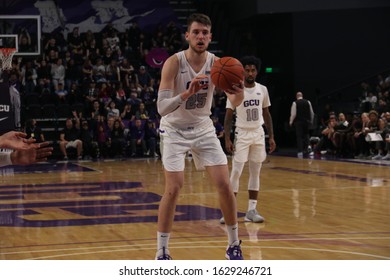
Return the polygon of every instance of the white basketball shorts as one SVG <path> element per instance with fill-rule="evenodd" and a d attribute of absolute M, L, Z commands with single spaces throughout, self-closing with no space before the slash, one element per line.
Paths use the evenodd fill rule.
<path fill-rule="evenodd" d="M 211 122 L 205 127 L 183 129 L 178 129 L 167 126 L 160 127 L 160 136 L 162 148 L 162 160 L 165 170 L 173 172 L 183 171 L 185 167 L 185 159 L 187 151 L 191 151 L 195 166 L 197 170 L 204 170 L 206 166 L 227 165 L 227 158 L 215 133 L 215 129 Z"/>
<path fill-rule="evenodd" d="M 234 145 L 235 149 L 234 154 L 234 160 L 238 162 L 246 162 L 249 160 L 256 162 L 263 162 L 266 158 L 265 135 L 263 128 L 258 129 L 246 129 L 236 128 L 235 133 Z"/>

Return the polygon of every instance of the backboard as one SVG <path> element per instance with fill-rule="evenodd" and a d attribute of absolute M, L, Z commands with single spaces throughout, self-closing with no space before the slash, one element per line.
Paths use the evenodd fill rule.
<path fill-rule="evenodd" d="M 0 33 L 1 35 L 0 47 L 7 47 L 5 46 L 1 46 L 1 44 L 9 44 L 13 37 L 17 44 L 17 51 L 16 55 L 21 56 L 32 56 L 41 54 L 41 17 L 33 15 L 0 15 Z M 15 35 L 17 38 L 15 40 Z"/>

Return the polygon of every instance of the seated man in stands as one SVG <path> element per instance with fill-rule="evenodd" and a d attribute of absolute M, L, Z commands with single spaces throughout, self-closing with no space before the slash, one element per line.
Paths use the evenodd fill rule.
<path fill-rule="evenodd" d="M 385 123 L 382 136 L 383 136 L 384 142 L 384 151 L 385 155 L 382 158 L 382 160 L 390 160 L 390 112 L 386 112 L 385 114 L 384 112 L 384 119 Z"/>
<path fill-rule="evenodd" d="M 337 123 L 336 116 L 332 114 L 329 118 L 328 123 L 326 128 L 321 131 L 321 135 L 320 141 L 317 145 L 315 149 L 316 154 L 323 152 L 321 151 L 326 151 L 326 153 L 331 153 L 332 155 L 335 151 L 335 146 L 333 141 L 335 132 L 334 127 L 335 127 Z"/>
<path fill-rule="evenodd" d="M 352 123 L 352 119 L 353 115 L 351 114 L 347 114 L 348 116 L 348 120 L 346 117 L 344 113 L 339 113 L 338 118 L 338 120 L 334 128 L 333 141 L 332 141 L 336 149 L 336 155 L 339 157 L 344 157 L 348 156 L 353 157 L 353 153 L 352 151 L 348 151 L 348 148 L 346 140 L 347 138 L 347 134 L 351 131 Z"/>
<path fill-rule="evenodd" d="M 147 149 L 145 139 L 145 128 L 144 124 L 141 119 L 136 119 L 136 120 L 130 123 L 130 131 L 129 136 L 130 140 L 131 156 L 133 157 L 137 155 L 137 148 L 141 148 L 143 153 L 141 154 L 146 155 Z"/>
<path fill-rule="evenodd" d="M 383 130 L 384 130 L 385 124 L 384 120 L 380 118 L 378 114 L 375 110 L 371 110 L 368 114 L 369 119 L 368 128 L 365 132 L 366 136 L 369 133 L 373 133 L 382 134 Z M 371 159 L 375 160 L 379 160 L 382 159 L 382 155 L 384 147 L 384 141 L 372 141 L 366 138 L 367 139 L 365 140 L 369 142 L 370 150 L 370 154 L 372 155 Z"/>
<path fill-rule="evenodd" d="M 75 118 L 75 124 L 73 124 L 73 120 L 69 118 L 67 119 L 66 120 L 66 127 L 61 131 L 60 136 L 60 144 L 59 142 L 60 149 L 64 157 L 64 160 L 68 160 L 68 156 L 67 151 L 68 148 L 75 148 L 77 151 L 77 159 L 80 160 L 82 159 L 82 150 L 83 144 L 81 140 L 80 139 L 80 120 L 78 116 L 77 117 L 77 112 L 73 112 L 73 114 Z"/>

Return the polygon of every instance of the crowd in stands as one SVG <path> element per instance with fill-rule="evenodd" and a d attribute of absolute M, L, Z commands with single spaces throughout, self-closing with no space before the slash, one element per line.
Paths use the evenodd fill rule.
<path fill-rule="evenodd" d="M 118 32 L 110 23 L 99 33 L 88 32 L 80 34 L 77 26 L 66 37 L 61 30 L 50 34 L 43 34 L 41 57 L 13 57 L 10 82 L 20 91 L 24 118 L 26 122 L 25 130 L 39 129 L 35 119 L 45 117 L 39 115 L 29 116 L 29 107 L 36 103 L 42 106 L 49 103 L 55 106 L 58 116 L 64 108 L 68 108 L 67 114 L 61 115 L 67 119 L 56 139 L 45 139 L 58 141 L 63 157 L 68 158 L 67 150 L 75 149 L 78 158 L 87 157 L 111 157 L 144 155 L 158 156 L 158 129 L 160 117 L 156 109 L 157 92 L 159 85 L 161 68 L 155 68 L 147 64 L 146 57 L 152 48 L 164 48 L 169 55 L 182 49 L 184 45 L 182 31 L 175 22 L 170 22 L 166 25 L 159 25 L 154 32 L 146 32 L 139 27 L 136 21 L 126 32 Z M 28 49 L 29 41 L 24 39 L 22 49 Z M 38 141 L 44 139 L 39 136 Z"/>
<path fill-rule="evenodd" d="M 373 86 L 366 82 L 361 83 L 362 92 L 359 99 L 360 110 L 355 112 L 334 112 L 329 105 L 321 119 L 320 138 L 313 140 L 314 148 L 313 152 L 317 154 L 324 153 L 332 154 L 341 157 L 378 160 L 390 160 L 390 99 L 389 95 L 390 87 L 390 75 L 384 78 L 380 75 Z"/>
<path fill-rule="evenodd" d="M 61 30 L 50 34 L 43 34 L 43 49 L 41 57 L 13 57 L 10 81 L 21 93 L 23 113 L 26 121 L 25 130 L 39 141 L 50 140 L 58 142 L 63 158 L 68 159 L 68 149 L 78 158 L 137 156 L 159 156 L 158 144 L 159 140 L 158 130 L 160 118 L 156 108 L 157 93 L 159 85 L 161 68 L 155 68 L 148 65 L 146 57 L 153 48 L 162 48 L 170 55 L 182 49 L 184 45 L 182 30 L 174 22 L 158 26 L 154 32 L 145 32 L 134 22 L 126 32 L 118 32 L 110 23 L 99 33 L 88 32 L 80 34 L 77 26 L 65 37 Z M 390 75 L 378 76 L 376 84 L 361 83 L 360 108 L 359 112 L 335 112 L 329 106 L 319 121 L 318 140 L 313 141 L 314 147 L 313 152 L 318 154 L 326 153 L 342 157 L 351 157 L 370 159 L 390 159 Z M 31 117 L 28 113 L 28 109 L 34 102 L 30 100 L 36 100 L 41 105 L 54 104 L 58 115 L 66 108 L 66 121 L 55 139 L 47 139 L 37 125 L 35 120 L 38 116 Z M 221 91 L 216 90 L 214 100 L 213 113 L 217 136 L 223 139 L 223 130 L 219 123 L 223 123 L 227 96 Z M 21 40 L 22 49 L 28 50 L 31 40 Z M 372 138 L 373 133 L 381 136 Z"/>

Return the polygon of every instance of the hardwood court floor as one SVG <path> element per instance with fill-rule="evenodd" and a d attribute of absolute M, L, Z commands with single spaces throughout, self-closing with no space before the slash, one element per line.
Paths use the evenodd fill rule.
<path fill-rule="evenodd" d="M 156 244 L 156 225 L 158 204 L 164 189 L 164 180 L 161 161 L 156 159 L 129 159 L 120 161 L 74 162 L 63 163 L 57 162 L 36 165 L 26 168 L 2 168 L 0 179 L 0 259 L 97 259 L 114 260 L 118 259 L 145 260 L 154 259 Z M 247 190 L 248 169 L 244 169 L 238 196 L 239 217 L 239 231 L 245 259 L 283 260 L 292 259 L 298 260 L 381 259 L 390 259 L 390 162 L 353 162 L 295 158 L 274 155 L 268 157 L 268 162 L 263 164 L 261 179 L 261 189 L 258 208 L 266 220 L 264 224 L 244 223 L 243 216 L 247 207 Z M 224 226 L 219 224 L 220 213 L 214 188 L 210 186 L 207 173 L 195 171 L 192 161 L 188 160 L 185 175 L 185 184 L 179 200 L 169 249 L 174 259 L 223 259 L 227 242 Z"/>

